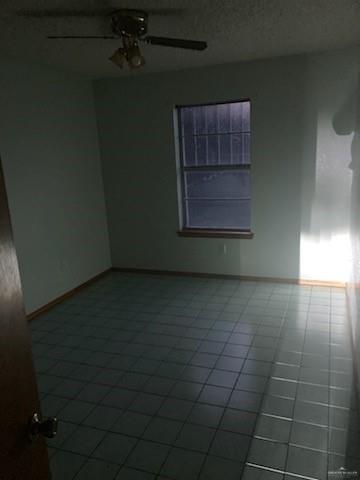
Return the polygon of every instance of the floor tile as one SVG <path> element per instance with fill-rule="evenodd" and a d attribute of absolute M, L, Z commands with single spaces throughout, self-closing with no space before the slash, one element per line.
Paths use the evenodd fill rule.
<path fill-rule="evenodd" d="M 263 377 L 256 375 L 240 374 L 235 387 L 236 389 L 254 392 L 262 394 L 265 390 L 268 381 L 267 377 Z"/>
<path fill-rule="evenodd" d="M 276 364 L 272 372 L 272 376 L 276 378 L 287 380 L 292 380 L 297 381 L 299 376 L 300 368 L 300 367 L 292 365 Z"/>
<path fill-rule="evenodd" d="M 144 439 L 172 445 L 175 441 L 184 423 L 178 421 L 164 418 L 154 417 L 150 422 L 145 430 L 143 434 Z"/>
<path fill-rule="evenodd" d="M 255 412 L 259 411 L 261 403 L 262 398 L 260 394 L 249 392 L 242 390 L 234 390 L 231 396 L 229 403 L 230 408 Z"/>
<path fill-rule="evenodd" d="M 129 408 L 134 411 L 145 414 L 149 415 L 153 415 L 157 413 L 164 401 L 164 397 L 158 395 L 143 393 L 139 393 L 136 397 L 131 404 Z"/>
<path fill-rule="evenodd" d="M 345 408 L 349 408 L 352 402 L 352 398 L 353 392 L 348 390 L 330 388 L 329 393 L 329 404 L 333 406 L 341 407 Z"/>
<path fill-rule="evenodd" d="M 143 387 L 143 391 L 149 393 L 163 395 L 168 395 L 169 393 L 172 389 L 175 383 L 175 380 L 171 378 L 168 378 L 153 376 L 148 381 Z"/>
<path fill-rule="evenodd" d="M 155 478 L 160 478 L 158 477 L 157 477 L 153 474 L 143 471 L 142 471 L 127 467 L 122 467 L 117 475 L 115 480 L 155 480 Z"/>
<path fill-rule="evenodd" d="M 90 413 L 83 421 L 83 425 L 94 427 L 103 430 L 110 430 L 118 418 L 123 414 L 123 410 L 103 405 L 99 405 L 94 407 L 94 408 Z"/>
<path fill-rule="evenodd" d="M 152 417 L 144 414 L 130 411 L 128 411 L 119 417 L 112 426 L 112 430 L 118 433 L 138 437 L 142 436 L 142 435 L 150 421 Z"/>
<path fill-rule="evenodd" d="M 47 394 L 42 400 L 41 402 L 42 412 L 44 416 L 57 416 L 60 411 L 65 407 L 69 401 L 69 399 L 62 397 L 55 396 L 51 394 Z"/>
<path fill-rule="evenodd" d="M 250 442 L 250 437 L 243 435 L 226 431 L 218 430 L 216 434 L 212 445 L 210 451 L 211 454 L 217 456 L 240 462 L 244 462 L 245 461 Z"/>
<path fill-rule="evenodd" d="M 193 405 L 190 401 L 172 398 L 167 398 L 162 405 L 158 412 L 158 415 L 163 417 L 170 418 L 174 420 L 185 421 L 192 409 Z"/>
<path fill-rule="evenodd" d="M 204 353 L 221 354 L 224 348 L 225 344 L 224 342 L 216 341 L 212 341 L 204 340 L 201 345 L 198 351 Z"/>
<path fill-rule="evenodd" d="M 171 385 L 173 385 L 174 381 L 180 378 L 185 367 L 183 364 L 176 363 L 172 362 L 164 362 L 158 367 L 160 368 L 156 371 L 157 375 L 172 380 Z"/>
<path fill-rule="evenodd" d="M 176 441 L 175 445 L 182 448 L 206 453 L 210 446 L 213 438 L 215 434 L 215 430 L 208 427 L 198 425 L 190 424 L 185 424 L 180 432 Z"/>
<path fill-rule="evenodd" d="M 82 426 L 76 427 L 76 429 L 62 445 L 62 449 L 66 450 L 86 456 L 90 456 L 100 442 L 105 436 L 105 432 L 100 430 L 88 427 Z"/>
<path fill-rule="evenodd" d="M 62 378 L 53 375 L 39 374 L 37 376 L 39 392 L 44 393 L 51 393 L 56 387 L 58 385 L 62 382 Z"/>
<path fill-rule="evenodd" d="M 348 409 L 344 409 L 331 406 L 329 408 L 329 416 L 328 420 L 329 422 L 329 426 L 337 428 L 346 429 L 351 425 L 350 412 Z M 323 421 L 325 421 L 324 417 L 326 416 L 324 414 L 322 420 Z"/>
<path fill-rule="evenodd" d="M 302 447 L 306 447 L 319 450 L 327 451 L 328 445 L 328 429 L 325 427 L 319 427 L 319 426 L 296 422 L 293 422 L 290 440 L 291 444 Z"/>
<path fill-rule="evenodd" d="M 192 351 L 180 349 L 174 349 L 170 351 L 166 357 L 167 360 L 170 361 L 175 362 L 186 365 L 191 359 L 192 358 L 194 354 Z"/>
<path fill-rule="evenodd" d="M 219 387 L 209 385 L 205 385 L 199 397 L 198 401 L 204 403 L 220 406 L 224 406 L 227 404 L 231 394 L 231 389 L 227 388 Z"/>
<path fill-rule="evenodd" d="M 103 369 L 94 377 L 93 382 L 102 385 L 113 387 L 118 384 L 121 378 L 124 374 L 125 373 L 121 370 L 117 370 L 108 368 L 107 369 Z"/>
<path fill-rule="evenodd" d="M 141 440 L 137 445 L 127 460 L 126 465 L 132 467 L 152 473 L 157 473 L 160 469 L 164 462 L 170 449 L 169 446 L 145 440 Z"/>
<path fill-rule="evenodd" d="M 227 356 L 239 357 L 245 359 L 247 356 L 249 349 L 249 347 L 244 345 L 226 344 L 222 353 Z"/>
<path fill-rule="evenodd" d="M 113 464 L 90 458 L 86 462 L 81 469 L 74 479 L 75 480 L 114 480 L 119 469 L 119 465 Z"/>
<path fill-rule="evenodd" d="M 271 378 L 267 384 L 266 391 L 267 395 L 289 398 L 294 399 L 298 391 L 298 383 L 296 382 L 283 379 L 277 379 Z M 260 377 L 263 378 L 265 377 Z"/>
<path fill-rule="evenodd" d="M 252 344 L 254 336 L 241 333 L 234 333 L 230 336 L 229 343 L 244 345 L 248 345 L 247 346 Z"/>
<path fill-rule="evenodd" d="M 288 446 L 284 444 L 280 443 L 271 442 L 266 440 L 254 439 L 252 442 L 247 461 L 253 464 L 280 470 L 284 470 L 286 462 Z"/>
<path fill-rule="evenodd" d="M 155 373 L 158 369 L 162 363 L 158 360 L 151 360 L 143 358 L 139 358 L 133 365 L 132 364 L 131 371 L 136 372 L 138 372 L 151 375 Z"/>
<path fill-rule="evenodd" d="M 266 414 L 273 415 L 286 418 L 292 418 L 295 404 L 294 400 L 286 398 L 277 397 L 269 395 L 266 395 L 263 400 L 262 406 L 261 408 L 261 412 Z"/>
<path fill-rule="evenodd" d="M 216 355 L 208 353 L 197 353 L 192 357 L 191 362 L 191 364 L 195 366 L 209 368 L 213 368 L 215 365 L 218 359 L 218 355 Z"/>
<path fill-rule="evenodd" d="M 188 418 L 187 417 L 187 422 L 189 422 L 215 428 L 218 426 L 224 411 L 224 408 L 218 406 L 198 403 L 194 405 L 194 406 Z"/>
<path fill-rule="evenodd" d="M 137 392 L 129 390 L 122 388 L 112 388 L 108 394 L 102 399 L 101 403 L 104 405 L 111 406 L 117 408 L 122 409 L 128 408 L 136 397 L 137 396 Z"/>
<path fill-rule="evenodd" d="M 89 382 L 97 375 L 101 372 L 101 368 L 99 367 L 85 365 L 79 364 L 74 370 L 69 373 L 69 377 L 73 379 L 82 381 Z"/>
<path fill-rule="evenodd" d="M 227 480 L 238 480 L 241 478 L 241 474 L 243 467 L 241 463 L 230 460 L 217 457 L 209 455 L 207 456 L 200 475 L 199 480 L 217 480 L 221 479 L 225 474 Z"/>
<path fill-rule="evenodd" d="M 61 451 L 59 450 L 51 457 L 50 466 L 52 474 L 52 480 L 73 480 L 73 478 L 79 471 L 86 460 L 86 457 L 78 455 L 73 453 Z"/>
<path fill-rule="evenodd" d="M 299 400 L 295 402 L 294 413 L 294 419 L 298 421 L 312 423 L 318 425 L 328 426 L 329 421 L 329 410 L 327 406 L 316 404 L 309 402 L 304 402 Z"/>
<path fill-rule="evenodd" d="M 76 424 L 59 420 L 58 425 L 58 429 L 55 437 L 50 439 L 47 439 L 47 442 L 48 446 L 55 448 L 60 448 L 62 445 L 78 427 L 78 425 Z"/>
<path fill-rule="evenodd" d="M 224 413 L 221 423 L 220 428 L 223 430 L 227 430 L 232 432 L 244 434 L 248 435 L 252 435 L 254 430 L 257 417 L 256 413 L 246 411 L 227 408 Z"/>
<path fill-rule="evenodd" d="M 107 433 L 105 437 L 98 446 L 93 453 L 93 457 L 101 459 L 106 461 L 115 463 L 119 464 L 123 464 L 129 454 L 138 441 L 134 438 L 119 434 L 113 433 Z"/>
<path fill-rule="evenodd" d="M 311 383 L 321 385 L 328 386 L 329 384 L 329 372 L 326 370 L 321 370 L 320 368 L 306 367 L 302 367 L 300 370 L 299 380 L 303 382 Z"/>
<path fill-rule="evenodd" d="M 196 480 L 200 472 L 205 456 L 204 454 L 178 448 L 173 448 L 170 452 L 160 472 L 164 476 L 176 480 Z"/>
<path fill-rule="evenodd" d="M 116 369 L 123 371 L 129 370 L 136 361 L 136 358 L 132 356 L 126 355 L 116 355 L 113 359 L 108 365 L 108 368 L 111 369 L 111 368 Z"/>
<path fill-rule="evenodd" d="M 85 402 L 78 400 L 70 400 L 64 408 L 59 412 L 59 416 L 62 420 L 77 423 L 81 423 L 89 414 L 94 408 L 94 404 Z"/>
<path fill-rule="evenodd" d="M 192 401 L 196 401 L 199 396 L 204 385 L 196 383 L 190 382 L 186 382 L 181 380 L 176 382 L 172 389 L 170 393 L 171 396 L 178 398 Z"/>
<path fill-rule="evenodd" d="M 242 475 L 241 480 L 283 480 L 284 476 L 282 473 L 275 472 L 271 470 L 267 470 L 262 468 L 258 468 L 253 466 L 250 466 L 246 465 L 243 471 Z M 292 477 L 292 480 L 294 480 L 294 477 Z"/>
<path fill-rule="evenodd" d="M 102 385 L 94 384 L 88 384 L 80 390 L 76 397 L 79 400 L 93 403 L 97 403 L 101 401 L 106 395 L 110 391 L 110 387 Z"/>
<path fill-rule="evenodd" d="M 56 375 L 56 376 L 65 378 L 76 368 L 77 364 L 69 361 L 61 361 L 57 363 L 47 372 L 53 374 L 51 375 Z"/>
<path fill-rule="evenodd" d="M 205 383 L 211 372 L 211 368 L 192 366 L 194 365 L 190 365 L 186 367 L 185 368 L 182 373 L 181 378 L 183 380 L 192 382 Z"/>
<path fill-rule="evenodd" d="M 286 466 L 286 471 L 288 472 L 320 479 L 326 479 L 327 473 L 327 456 L 326 454 L 306 449 L 290 446 Z"/>
<path fill-rule="evenodd" d="M 131 372 L 127 372 L 122 375 L 120 379 L 117 383 L 117 386 L 120 387 L 132 390 L 142 390 L 143 386 L 147 383 L 151 376 L 146 374 Z"/>
<path fill-rule="evenodd" d="M 242 369 L 242 373 L 264 376 L 268 377 L 269 376 L 272 369 L 272 364 L 271 362 L 252 360 L 250 359 L 245 361 Z"/>
<path fill-rule="evenodd" d="M 251 347 L 248 354 L 247 358 L 256 360 L 261 361 L 266 361 L 271 362 L 274 360 L 275 354 L 275 349 L 273 348 L 255 347 Z"/>
<path fill-rule="evenodd" d="M 269 416 L 265 415 L 260 415 L 257 424 L 255 431 L 255 435 L 264 439 L 286 443 L 289 441 L 291 428 L 292 428 L 292 422 L 288 420 L 283 419 Z"/>
<path fill-rule="evenodd" d="M 302 476 L 325 480 L 327 469 L 351 468 L 360 471 L 360 446 L 355 396 L 352 391 L 352 371 L 349 336 L 344 311 L 336 313 L 337 303 L 345 309 L 345 294 L 337 289 L 248 281 L 111 273 L 32 322 L 34 354 L 44 415 L 57 415 L 60 419 L 58 436 L 47 442 L 56 480 L 77 480 L 99 478 L 106 480 L 214 480 L 220 478 L 251 480 L 293 480 Z"/>
<path fill-rule="evenodd" d="M 77 380 L 73 380 L 66 378 L 68 379 L 64 379 L 50 392 L 54 395 L 58 395 L 60 397 L 75 398 L 77 395 L 83 388 L 86 384 Z"/>
<path fill-rule="evenodd" d="M 236 382 L 238 377 L 238 373 L 236 372 L 232 372 L 221 370 L 214 369 L 210 375 L 207 381 L 207 384 L 210 385 L 222 387 L 233 388 Z"/>
<path fill-rule="evenodd" d="M 244 360 L 243 358 L 239 358 L 228 356 L 224 355 L 220 356 L 216 364 L 216 368 L 220 370 L 227 370 L 227 371 L 239 373 L 242 369 L 244 364 Z"/>

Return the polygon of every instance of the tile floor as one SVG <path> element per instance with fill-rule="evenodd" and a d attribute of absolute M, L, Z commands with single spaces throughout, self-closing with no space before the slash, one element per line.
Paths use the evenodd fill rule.
<path fill-rule="evenodd" d="M 360 437 L 355 394 L 353 390 L 351 353 L 344 291 L 342 289 L 227 280 L 112 273 L 31 322 L 34 355 L 44 415 L 57 415 L 60 421 L 58 437 L 48 443 L 53 480 L 166 480 L 262 479 L 267 480 L 326 479 L 329 471 L 335 471 L 342 467 L 360 472 Z"/>

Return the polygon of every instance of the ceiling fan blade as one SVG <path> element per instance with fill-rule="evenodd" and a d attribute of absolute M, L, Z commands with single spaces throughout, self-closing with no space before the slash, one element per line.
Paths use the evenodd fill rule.
<path fill-rule="evenodd" d="M 43 17 L 51 18 L 74 17 L 92 17 L 107 16 L 111 15 L 114 11 L 113 9 L 93 10 L 71 10 L 55 9 L 53 10 L 21 10 L 17 11 L 17 15 L 20 16 L 34 18 L 45 18 Z"/>
<path fill-rule="evenodd" d="M 188 40 L 172 38 L 152 36 L 148 36 L 144 38 L 145 42 L 154 45 L 166 46 L 171 47 L 187 49 L 203 51 L 207 48 L 207 43 L 203 41 Z"/>
<path fill-rule="evenodd" d="M 85 35 L 81 36 L 70 35 L 62 36 L 53 35 L 51 36 L 47 36 L 48 39 L 108 39 L 110 40 L 117 39 L 118 41 L 119 37 L 113 36 L 96 36 L 92 35 L 88 36 Z"/>
<path fill-rule="evenodd" d="M 165 8 L 160 9 L 162 8 L 156 9 L 146 9 L 146 12 L 150 15 L 162 15 L 166 16 L 177 15 L 181 15 L 185 13 L 186 11 L 185 9 L 181 9 L 179 8 L 175 9 Z"/>
<path fill-rule="evenodd" d="M 34 18 L 41 18 L 46 17 L 51 18 L 74 17 L 95 17 L 104 16 L 102 17 L 110 16 L 118 11 L 118 9 L 110 8 L 106 9 L 84 10 L 55 9 L 49 10 L 19 10 L 15 13 L 19 16 Z M 151 9 L 145 11 L 150 15 L 180 15 L 185 13 L 185 9 L 167 9 Z M 124 13 L 127 9 L 123 9 Z"/>

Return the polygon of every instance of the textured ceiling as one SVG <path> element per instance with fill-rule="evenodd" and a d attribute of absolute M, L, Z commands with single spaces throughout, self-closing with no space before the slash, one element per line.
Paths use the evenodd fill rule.
<path fill-rule="evenodd" d="M 145 45 L 141 47 L 148 64 L 135 74 L 153 71 L 171 70 L 197 66 L 218 64 L 251 59 L 331 49 L 360 43 L 360 0 L 166 0 L 97 0 L 0 0 L 0 54 L 68 70 L 85 73 L 94 77 L 114 76 L 128 74 L 128 70 L 121 70 L 108 61 L 108 57 L 119 45 L 118 40 L 48 40 L 45 35 L 79 35 L 83 34 L 102 35 L 111 34 L 106 18 L 42 18 L 38 19 L 22 18 L 15 14 L 18 9 L 97 9 L 101 8 L 176 9 L 177 13 L 170 15 L 152 15 L 149 20 L 149 34 L 203 40 L 208 41 L 208 49 L 203 52 L 196 52 Z"/>

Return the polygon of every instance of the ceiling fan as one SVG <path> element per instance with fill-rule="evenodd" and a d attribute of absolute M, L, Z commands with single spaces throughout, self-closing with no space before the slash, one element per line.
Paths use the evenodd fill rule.
<path fill-rule="evenodd" d="M 67 10 L 41 11 L 18 11 L 19 15 L 33 18 L 80 17 L 91 17 L 104 16 L 109 18 L 110 28 L 113 35 L 105 35 L 101 36 L 95 35 L 51 35 L 46 38 L 53 39 L 120 39 L 123 45 L 115 51 L 108 59 L 121 68 L 123 68 L 125 61 L 131 69 L 139 68 L 145 64 L 145 60 L 139 48 L 139 42 L 143 41 L 148 44 L 202 51 L 207 48 L 207 43 L 203 41 L 189 40 L 185 39 L 151 36 L 147 36 L 149 13 L 145 11 L 132 9 L 119 9 L 111 11 L 71 11 Z M 166 11 L 156 11 L 152 13 L 175 13 L 170 10 Z"/>

